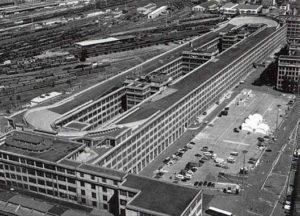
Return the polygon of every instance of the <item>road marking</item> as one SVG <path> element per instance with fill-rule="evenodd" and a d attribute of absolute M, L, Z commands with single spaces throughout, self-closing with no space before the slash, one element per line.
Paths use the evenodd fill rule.
<path fill-rule="evenodd" d="M 263 215 L 252 211 L 248 209 L 247 208 L 246 212 L 251 214 L 259 216 L 263 216 Z"/>
<path fill-rule="evenodd" d="M 234 144 L 239 145 L 248 146 L 251 145 L 246 143 L 240 142 L 239 142 L 228 140 L 223 140 L 223 142 Z"/>
<path fill-rule="evenodd" d="M 282 195 L 284 191 L 287 186 L 288 181 L 288 177 L 287 175 L 285 183 L 280 194 L 278 195 L 278 199 L 276 201 L 271 213 L 270 216 L 272 216 L 278 204 L 279 200 Z"/>
<path fill-rule="evenodd" d="M 273 170 L 277 164 L 280 158 L 286 147 L 288 143 L 286 143 L 280 150 L 280 151 L 275 161 L 273 161 L 272 166 L 272 167 L 265 180 L 264 181 L 264 182 L 260 189 L 261 190 L 263 189 L 267 181 L 271 174 L 272 174 Z"/>

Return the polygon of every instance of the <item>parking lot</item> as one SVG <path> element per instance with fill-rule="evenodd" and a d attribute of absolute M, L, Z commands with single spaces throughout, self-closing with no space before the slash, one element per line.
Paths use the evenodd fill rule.
<path fill-rule="evenodd" d="M 224 116 L 214 118 L 212 121 L 208 122 L 206 127 L 198 134 L 193 138 L 192 143 L 187 145 L 169 157 L 162 166 L 160 174 L 160 178 L 164 180 L 174 181 L 183 184 L 193 185 L 197 182 L 207 183 L 218 181 L 218 176 L 219 172 L 226 173 L 233 175 L 238 175 L 243 166 L 244 158 L 243 152 L 245 149 L 245 167 L 249 170 L 259 163 L 259 159 L 264 151 L 270 151 L 268 146 L 275 130 L 285 116 L 290 98 L 286 95 L 273 95 L 261 92 L 248 90 L 244 89 L 241 93 L 236 96 L 228 105 L 228 114 Z M 239 128 L 248 116 L 256 113 L 260 114 L 263 118 L 263 122 L 269 126 L 271 135 L 269 137 L 261 133 L 252 133 L 244 131 Z M 186 165 L 191 162 L 189 167 Z M 191 169 L 193 167 L 197 168 Z"/>

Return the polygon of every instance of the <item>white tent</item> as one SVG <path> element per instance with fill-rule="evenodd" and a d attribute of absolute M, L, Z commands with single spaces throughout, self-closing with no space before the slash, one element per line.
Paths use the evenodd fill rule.
<path fill-rule="evenodd" d="M 270 129 L 268 125 L 264 123 L 260 123 L 262 124 L 259 124 L 255 131 L 257 133 L 268 134 Z"/>
<path fill-rule="evenodd" d="M 242 130 L 252 132 L 266 134 L 268 134 L 270 129 L 268 125 L 264 123 L 263 124 L 263 119 L 262 115 L 255 113 L 257 114 L 251 115 L 249 115 L 249 116 L 242 125 Z"/>

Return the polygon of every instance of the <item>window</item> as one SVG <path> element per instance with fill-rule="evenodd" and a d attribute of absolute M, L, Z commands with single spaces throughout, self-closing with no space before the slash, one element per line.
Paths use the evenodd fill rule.
<path fill-rule="evenodd" d="M 65 172 L 65 168 L 59 167 L 57 167 L 57 171 L 65 173 L 63 172 Z"/>
<path fill-rule="evenodd" d="M 86 203 L 86 199 L 85 198 L 81 198 L 83 204 L 84 203 L 85 204 Z"/>
<path fill-rule="evenodd" d="M 58 180 L 62 181 L 66 181 L 66 177 L 58 175 Z"/>
<path fill-rule="evenodd" d="M 76 193 L 76 188 L 72 187 L 69 186 L 68 189 L 70 191 Z"/>
<path fill-rule="evenodd" d="M 125 196 L 127 196 L 127 191 L 121 190 L 120 191 L 120 195 Z"/>
<path fill-rule="evenodd" d="M 81 194 L 84 195 L 85 195 L 85 190 L 81 190 Z"/>
<path fill-rule="evenodd" d="M 37 171 L 37 175 L 41 177 L 44 177 L 44 173 L 40 171 Z"/>
<path fill-rule="evenodd" d="M 82 187 L 85 187 L 85 182 L 81 182 L 83 181 L 80 182 Z"/>
<path fill-rule="evenodd" d="M 37 191 L 37 187 L 33 186 L 28 187 L 31 189 L 29 190 L 36 191 Z"/>
<path fill-rule="evenodd" d="M 103 200 L 106 201 L 107 201 L 107 196 L 105 195 L 103 195 Z"/>
<path fill-rule="evenodd" d="M 91 189 L 96 189 L 96 185 L 95 184 L 91 184 Z"/>
<path fill-rule="evenodd" d="M 64 190 L 68 190 L 67 189 L 66 185 L 60 185 L 59 183 L 59 188 Z"/>
<path fill-rule="evenodd" d="M 27 177 L 25 176 L 23 176 L 23 181 L 27 181 Z"/>
<path fill-rule="evenodd" d="M 107 188 L 103 187 L 103 192 L 107 192 Z"/>
<path fill-rule="evenodd" d="M 44 193 L 46 193 L 46 190 L 42 188 L 39 188 L 39 192 Z"/>
<path fill-rule="evenodd" d="M 122 200 L 121 198 L 120 203 L 120 204 L 125 206 L 127 203 L 127 201 L 126 200 Z"/>
<path fill-rule="evenodd" d="M 80 177 L 84 177 L 84 173 L 80 173 Z"/>
<path fill-rule="evenodd" d="M 43 185 L 45 184 L 45 181 L 43 180 L 38 179 L 38 184 Z"/>
<path fill-rule="evenodd" d="M 68 182 L 74 184 L 75 184 L 75 179 L 69 178 L 68 177 Z"/>
<path fill-rule="evenodd" d="M 102 182 L 106 183 L 106 181 L 107 183 L 106 178 L 102 178 Z"/>
<path fill-rule="evenodd" d="M 97 198 L 96 193 L 94 192 L 91 193 L 92 197 L 93 198 Z"/>
<path fill-rule="evenodd" d="M 103 208 L 106 209 L 108 209 L 108 205 L 107 204 L 103 204 Z"/>
<path fill-rule="evenodd" d="M 75 175 L 75 171 L 73 170 L 71 170 L 67 169 L 67 173 L 73 175 Z"/>
<path fill-rule="evenodd" d="M 93 175 L 91 175 L 91 179 L 94 180 L 95 180 L 95 176 Z"/>
<path fill-rule="evenodd" d="M 95 201 L 93 201 L 92 204 L 94 207 L 97 207 L 97 202 Z"/>
<path fill-rule="evenodd" d="M 36 183 L 36 179 L 32 178 L 29 177 L 29 182 L 37 184 Z"/>
<path fill-rule="evenodd" d="M 39 167 L 43 168 L 43 163 L 39 162 L 36 161 L 36 166 Z"/>
<path fill-rule="evenodd" d="M 52 182 L 47 181 L 47 183 L 46 181 L 47 186 L 52 187 L 53 186 Z"/>

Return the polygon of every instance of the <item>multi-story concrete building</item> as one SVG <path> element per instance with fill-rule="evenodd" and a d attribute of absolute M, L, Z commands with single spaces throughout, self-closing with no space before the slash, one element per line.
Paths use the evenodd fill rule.
<path fill-rule="evenodd" d="M 220 33 L 231 31 L 234 25 L 229 25 L 213 31 L 191 41 L 134 68 L 119 75 L 56 104 L 32 109 L 11 119 L 12 124 L 23 118 L 25 124 L 21 128 L 25 130 L 33 129 L 50 135 L 33 135 L 37 132 L 15 132 L 5 138 L 0 146 L 0 160 L 2 167 L 1 183 L 14 187 L 18 187 L 58 199 L 90 206 L 107 209 L 116 215 L 201 215 L 201 190 L 183 188 L 176 185 L 159 182 L 136 175 L 182 135 L 195 118 L 206 110 L 239 82 L 252 72 L 254 63 L 260 63 L 280 46 L 286 43 L 286 24 L 276 26 L 260 25 L 224 51 L 217 54 L 189 70 L 184 70 L 182 53 L 186 51 L 201 50 L 209 50 L 219 46 L 218 42 Z M 132 85 L 143 89 L 147 96 L 139 101 L 135 101 L 136 105 L 127 110 L 126 101 L 127 88 L 133 82 L 142 83 L 142 86 Z M 166 201 L 178 199 L 179 194 L 187 205 L 166 208 Z M 161 189 L 167 198 L 151 191 L 151 185 Z M 130 82 L 124 82 L 128 76 L 139 72 L 140 76 Z M 152 205 L 148 205 L 150 199 L 159 199 Z M 172 194 L 166 191 L 172 189 Z"/>
<path fill-rule="evenodd" d="M 47 197 L 53 198 L 95 208 L 105 209 L 116 215 L 161 215 L 178 216 L 182 215 L 191 216 L 202 216 L 202 193 L 199 189 L 180 186 L 176 184 L 169 183 L 134 175 L 129 175 L 124 172 L 92 165 L 90 164 L 72 160 L 73 157 L 89 158 L 95 153 L 91 150 L 87 150 L 85 145 L 60 139 L 54 136 L 48 136 L 30 132 L 19 132 L 15 131 L 7 135 L 4 140 L 2 139 L 0 147 L 0 185 L 5 185 L 20 190 L 24 190 L 43 195 Z M 170 199 L 175 205 L 170 206 Z"/>
<path fill-rule="evenodd" d="M 294 92 L 296 89 L 296 85 L 297 87 L 300 77 L 300 56 L 288 56 L 284 55 L 279 57 L 278 67 L 277 84 L 277 89 L 283 90 L 285 91 Z"/>
<path fill-rule="evenodd" d="M 289 18 L 288 16 L 286 20 L 287 26 L 287 36 L 288 38 L 293 37 L 299 37 L 300 33 L 300 17 L 298 16 L 289 16 Z"/>

